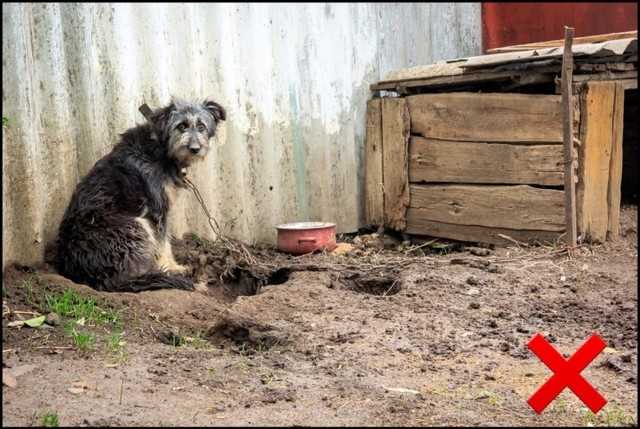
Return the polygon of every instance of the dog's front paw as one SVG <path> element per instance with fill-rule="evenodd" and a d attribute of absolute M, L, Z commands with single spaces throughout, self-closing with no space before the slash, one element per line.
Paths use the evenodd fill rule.
<path fill-rule="evenodd" d="M 168 263 L 170 264 L 165 264 L 160 266 L 160 270 L 174 274 L 178 274 L 182 275 L 189 274 L 191 269 L 187 266 L 182 265 L 175 263 Z"/>
<path fill-rule="evenodd" d="M 199 282 L 194 284 L 194 290 L 198 292 L 206 294 L 208 292 L 208 288 L 205 282 Z"/>
<path fill-rule="evenodd" d="M 169 271 L 179 274 L 187 274 L 190 272 L 190 268 L 187 266 L 182 265 L 178 264 L 175 264 L 169 268 Z"/>

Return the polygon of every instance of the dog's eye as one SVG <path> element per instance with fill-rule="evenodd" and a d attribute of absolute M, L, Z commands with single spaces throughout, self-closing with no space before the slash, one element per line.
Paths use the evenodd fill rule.
<path fill-rule="evenodd" d="M 198 131 L 200 131 L 201 132 L 205 130 L 205 126 L 204 125 L 200 123 L 200 125 L 199 123 L 197 127 Z"/>
<path fill-rule="evenodd" d="M 182 132 L 183 131 L 184 131 L 186 127 L 185 126 L 184 124 L 179 124 L 177 127 L 178 130 Z"/>

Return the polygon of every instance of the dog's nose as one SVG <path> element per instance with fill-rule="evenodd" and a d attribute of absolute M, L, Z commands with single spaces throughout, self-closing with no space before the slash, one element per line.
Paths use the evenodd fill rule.
<path fill-rule="evenodd" d="M 189 149 L 193 155 L 198 154 L 199 150 L 200 152 L 200 147 L 190 147 Z"/>

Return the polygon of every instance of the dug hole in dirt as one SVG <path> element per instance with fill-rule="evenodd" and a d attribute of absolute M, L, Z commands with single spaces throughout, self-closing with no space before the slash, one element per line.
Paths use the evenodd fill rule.
<path fill-rule="evenodd" d="M 148 425 L 571 425 L 637 424 L 637 206 L 623 207 L 620 239 L 600 245 L 582 245 L 572 256 L 551 247 L 514 247 L 489 250 L 442 243 L 408 245 L 369 235 L 348 238 L 345 253 L 288 256 L 262 246 L 249 249 L 256 262 L 252 265 L 223 248 L 189 234 L 174 244 L 177 261 L 192 268 L 192 277 L 206 287 L 197 292 L 170 290 L 119 294 L 98 292 L 57 275 L 47 267 L 8 267 L 3 276 L 3 425 L 41 425 L 47 415 L 55 415 L 61 425 L 105 426 Z M 525 346 L 538 331 L 566 356 L 572 355 L 591 333 L 598 332 L 608 347 L 581 373 L 609 402 L 596 416 L 567 388 L 538 416 L 525 402 L 552 374 Z"/>

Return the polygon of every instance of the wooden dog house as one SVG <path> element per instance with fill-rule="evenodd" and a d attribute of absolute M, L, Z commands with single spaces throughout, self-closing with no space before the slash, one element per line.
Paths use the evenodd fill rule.
<path fill-rule="evenodd" d="M 381 225 L 408 233 L 466 241 L 505 244 L 512 242 L 552 242 L 564 237 L 566 230 L 564 177 L 565 155 L 563 148 L 563 113 L 558 82 L 562 63 L 562 46 L 561 42 L 542 49 L 512 47 L 511 52 L 475 57 L 397 71 L 371 87 L 378 96 L 368 102 L 365 154 L 366 184 L 365 218 L 368 225 Z M 622 139 L 625 90 L 637 89 L 637 32 L 636 37 L 592 43 L 578 43 L 573 46 L 573 127 L 577 164 L 575 195 L 577 231 L 582 240 L 601 241 L 618 234 L 622 164 Z"/>

